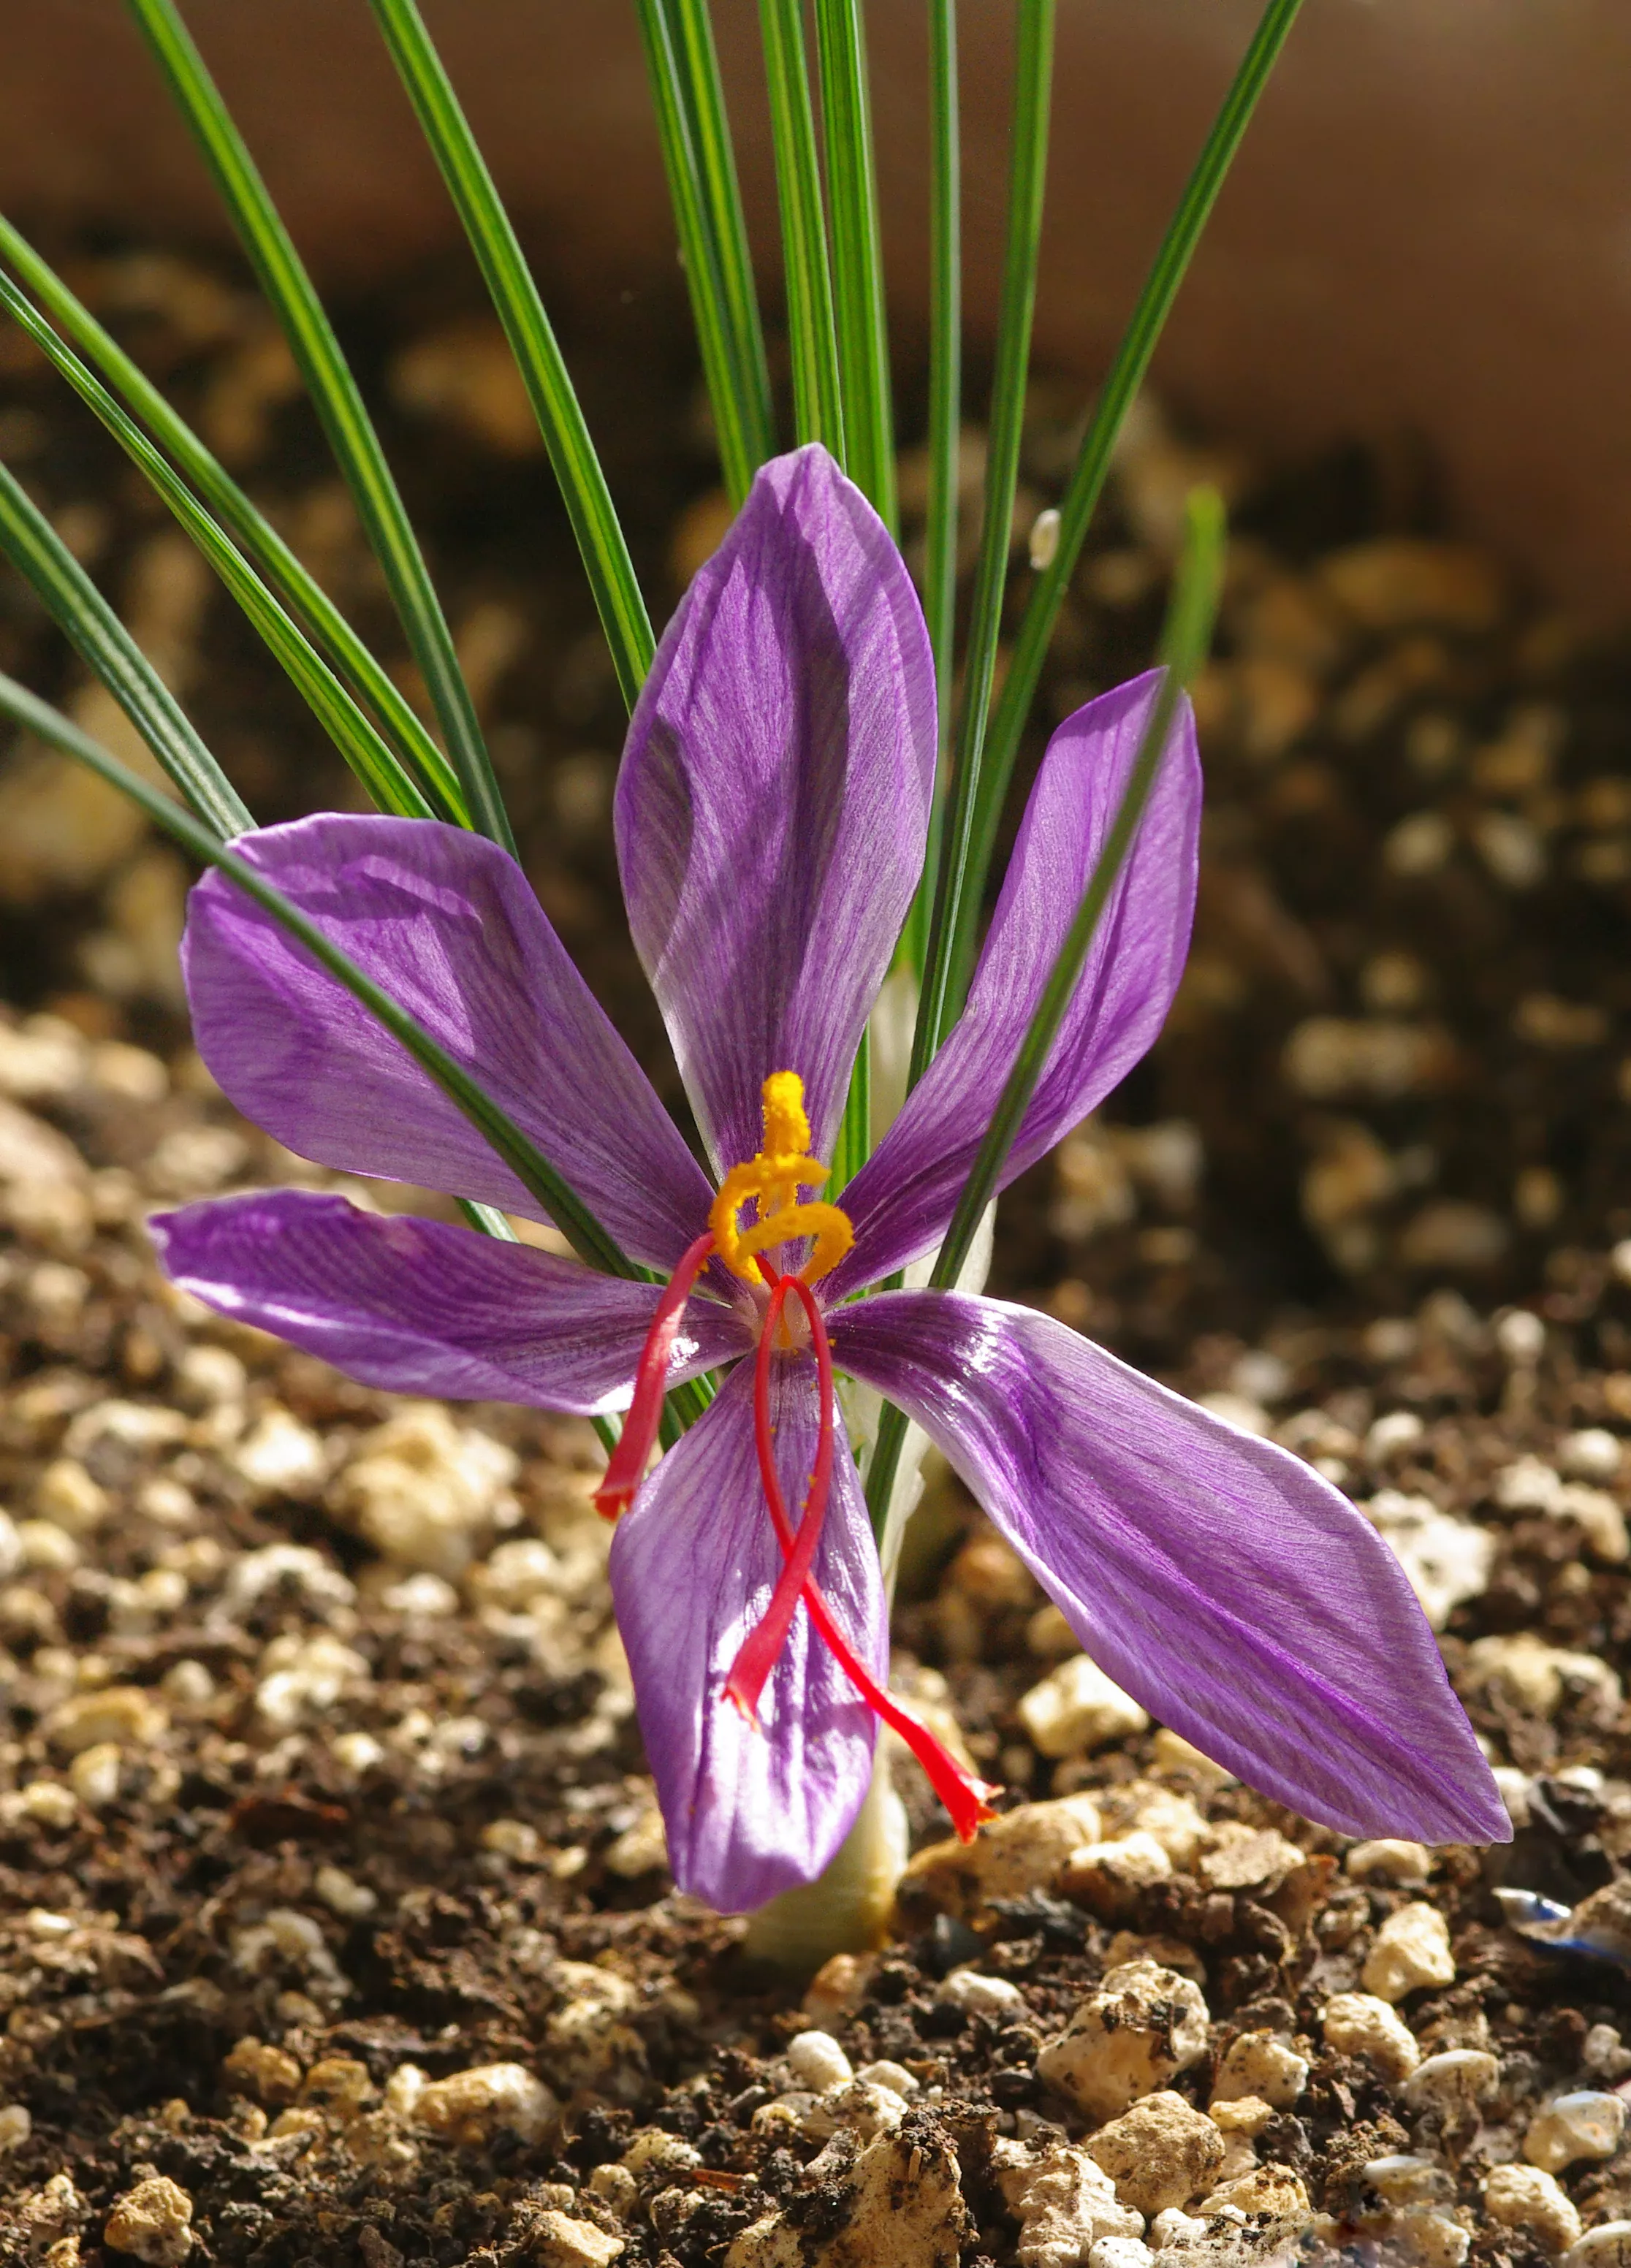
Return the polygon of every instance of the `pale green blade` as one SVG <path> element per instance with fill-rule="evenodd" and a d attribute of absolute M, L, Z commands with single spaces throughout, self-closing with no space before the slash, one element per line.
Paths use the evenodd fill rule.
<path fill-rule="evenodd" d="M 0 549 L 25 578 L 97 677 L 107 687 L 199 821 L 225 838 L 253 828 L 252 816 L 157 673 L 102 595 L 10 471 L 0 465 Z M 168 798 L 148 787 L 144 796 L 173 812 Z"/>
<path fill-rule="evenodd" d="M 483 275 L 538 421 L 572 526 L 626 704 L 631 708 L 654 651 L 651 625 L 607 484 L 555 335 L 518 239 L 414 0 L 370 0 L 373 12 Z"/>
<path fill-rule="evenodd" d="M 1109 898 L 1131 850 L 1166 748 L 1177 709 L 1209 650 L 1222 578 L 1226 531 L 1222 502 L 1214 490 L 1199 490 L 1189 497 L 1184 549 L 1168 609 L 1162 643 L 1162 679 L 1114 819 L 995 1106 L 928 1279 L 934 1290 L 955 1289 L 1044 1071 Z M 875 1535 L 881 1539 L 908 1421 L 892 1403 L 882 1410 L 866 1490 Z"/>
<path fill-rule="evenodd" d="M 892 534 L 898 534 L 893 416 L 879 211 L 862 0 L 816 0 L 815 9 L 827 180 L 835 314 L 848 472 L 873 504 Z"/>
<path fill-rule="evenodd" d="M 439 816 L 469 826 L 461 790 L 446 756 L 386 671 L 294 553 L 176 410 L 59 276 L 10 222 L 0 217 L 0 250 L 35 302 L 81 353 L 147 435 L 169 457 L 251 560 L 274 592 L 369 712 L 404 768 L 416 778 Z"/>
<path fill-rule="evenodd" d="M 363 712 L 228 538 L 79 359 L 59 339 L 6 277 L 0 274 L 0 303 L 67 379 L 158 492 L 229 591 L 379 808 L 401 815 L 433 816 L 424 796 Z"/>
<path fill-rule="evenodd" d="M 474 826 L 513 851 L 513 836 L 453 641 L 418 542 L 371 418 L 314 285 L 253 160 L 173 0 L 126 0 L 209 166 L 269 301 L 281 323 L 382 571 L 445 738 Z"/>

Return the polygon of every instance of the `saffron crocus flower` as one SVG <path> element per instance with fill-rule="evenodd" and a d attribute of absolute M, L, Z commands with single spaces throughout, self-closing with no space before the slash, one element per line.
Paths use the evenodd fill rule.
<path fill-rule="evenodd" d="M 1123 791 L 1155 691 L 1148 677 L 1095 700 L 1060 726 L 1045 753 L 961 1021 L 867 1163 L 841 1192 L 824 1186 L 851 1066 L 922 869 L 935 755 L 935 695 L 921 613 L 898 553 L 864 499 L 817 447 L 771 463 L 668 627 L 632 720 L 615 801 L 618 854 L 632 934 L 663 1012 L 712 1169 L 705 1174 L 568 958 L 515 863 L 489 842 L 432 821 L 326 815 L 243 836 L 237 847 L 417 1016 L 525 1130 L 629 1255 L 669 1279 L 639 1284 L 445 1224 L 365 1214 L 336 1197 L 282 1190 L 186 1208 L 153 1224 L 170 1274 L 213 1306 L 324 1356 L 372 1386 L 629 1416 L 601 1498 L 618 1518 L 610 1579 L 677 1882 L 722 1910 L 745 1910 L 822 1873 L 861 1803 L 886 1696 L 887 1616 L 876 1550 L 831 1382 L 835 1369 L 881 1390 L 924 1426 L 1105 1669 L 1151 1712 L 1254 1786 L 1338 1830 L 1437 1841 L 1502 1839 L 1507 1818 L 1414 1597 L 1392 1556 L 1351 1504 L 1291 1454 L 1236 1432 L 1040 1313 L 977 1295 L 875 1287 L 937 1246 Z M 538 1219 L 535 1201 L 400 1047 L 229 881 L 210 874 L 193 892 L 183 955 L 198 1047 L 228 1096 L 290 1148 L 332 1167 L 433 1187 Z M 1200 781 L 1185 711 L 1005 1172 L 1011 1180 L 1096 1106 L 1152 1043 L 1179 978 L 1192 917 Z M 647 1473 L 664 1387 L 716 1368 L 724 1381 L 701 1418 Z M 906 1720 L 962 1830 L 971 1831 L 985 1793 Z"/>

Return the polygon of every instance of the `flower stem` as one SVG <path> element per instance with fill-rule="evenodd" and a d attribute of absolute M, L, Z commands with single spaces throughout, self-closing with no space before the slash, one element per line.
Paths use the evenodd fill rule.
<path fill-rule="evenodd" d="M 882 1941 L 887 1928 L 896 1887 L 906 1860 L 908 1844 L 905 1814 L 891 1783 L 887 1751 L 881 1742 L 868 1791 L 850 1833 L 823 1874 L 812 1883 L 782 1893 L 750 1917 L 744 1941 L 745 1953 L 795 1976 L 808 1976 L 836 1953 L 867 1951 Z"/>

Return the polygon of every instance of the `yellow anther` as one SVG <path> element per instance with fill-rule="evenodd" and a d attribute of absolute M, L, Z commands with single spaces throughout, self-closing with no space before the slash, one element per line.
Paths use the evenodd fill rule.
<path fill-rule="evenodd" d="M 771 1156 L 805 1156 L 810 1145 L 810 1130 L 803 1103 L 803 1086 L 799 1073 L 781 1071 L 766 1078 L 762 1089 L 763 1117 L 763 1153 Z"/>
<path fill-rule="evenodd" d="M 768 1077 L 763 1086 L 764 1145 L 754 1159 L 733 1167 L 725 1177 L 710 1212 L 710 1224 L 720 1257 L 746 1282 L 761 1281 L 753 1256 L 783 1242 L 807 1237 L 814 1240 L 811 1253 L 798 1273 L 811 1285 L 831 1270 L 853 1244 L 853 1230 L 847 1216 L 838 1205 L 818 1200 L 800 1200 L 799 1191 L 822 1188 L 831 1169 L 807 1154 L 810 1138 L 800 1075 L 784 1071 Z M 751 1200 L 756 1203 L 756 1219 L 746 1229 L 739 1224 L 741 1211 Z"/>

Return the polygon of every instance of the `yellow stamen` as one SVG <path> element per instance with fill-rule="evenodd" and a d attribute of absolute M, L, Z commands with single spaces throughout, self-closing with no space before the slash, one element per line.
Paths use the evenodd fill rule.
<path fill-rule="evenodd" d="M 838 1205 L 821 1200 L 800 1200 L 799 1190 L 819 1189 L 827 1182 L 830 1168 L 808 1155 L 810 1136 L 801 1077 L 791 1071 L 771 1074 L 763 1086 L 764 1140 L 758 1154 L 727 1172 L 710 1212 L 710 1225 L 721 1258 L 745 1282 L 762 1281 L 753 1256 L 793 1239 L 811 1237 L 815 1247 L 799 1273 L 810 1285 L 830 1271 L 851 1248 L 854 1235 L 848 1216 Z M 756 1217 L 750 1227 L 741 1227 L 738 1216 L 749 1200 L 756 1200 Z"/>

